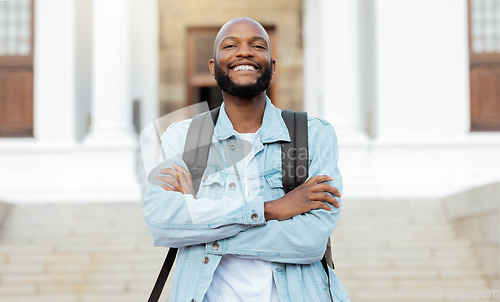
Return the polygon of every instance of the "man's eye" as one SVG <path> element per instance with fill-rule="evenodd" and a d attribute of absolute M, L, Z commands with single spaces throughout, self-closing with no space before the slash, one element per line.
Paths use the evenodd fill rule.
<path fill-rule="evenodd" d="M 224 45 L 223 48 L 224 49 L 232 48 L 236 46 L 235 45 L 229 44 L 228 45 Z"/>
<path fill-rule="evenodd" d="M 267 48 L 265 46 L 261 45 L 254 45 L 255 48 L 261 49 L 265 50 Z"/>

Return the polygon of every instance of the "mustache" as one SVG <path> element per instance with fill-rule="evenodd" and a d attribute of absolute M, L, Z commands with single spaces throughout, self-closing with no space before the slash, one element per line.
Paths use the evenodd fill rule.
<path fill-rule="evenodd" d="M 234 60 L 232 61 L 227 63 L 227 67 L 229 68 L 234 64 L 244 61 L 246 62 L 250 61 L 251 62 L 257 66 L 259 66 L 258 67 L 260 71 L 263 67 L 264 66 L 251 59 L 245 58 L 243 59 Z"/>

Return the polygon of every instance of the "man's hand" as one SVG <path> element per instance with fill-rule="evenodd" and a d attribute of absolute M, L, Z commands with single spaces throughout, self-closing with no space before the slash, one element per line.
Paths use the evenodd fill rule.
<path fill-rule="evenodd" d="M 185 194 L 189 194 L 195 197 L 194 191 L 193 187 L 191 174 L 181 166 L 174 164 L 174 169 L 170 168 L 161 169 L 160 172 L 166 176 L 157 177 L 157 179 L 163 182 L 160 186 L 168 191 L 174 191 L 179 192 Z"/>
<path fill-rule="evenodd" d="M 338 208 L 341 204 L 330 194 L 334 194 L 340 198 L 341 194 L 338 189 L 326 183 L 328 181 L 333 181 L 332 177 L 325 175 L 321 175 L 317 176 L 314 176 L 301 185 L 289 192 L 281 198 L 264 203 L 265 220 L 285 220 L 297 215 L 316 209 L 323 209 L 331 211 L 330 207 L 323 202 L 329 203 Z"/>

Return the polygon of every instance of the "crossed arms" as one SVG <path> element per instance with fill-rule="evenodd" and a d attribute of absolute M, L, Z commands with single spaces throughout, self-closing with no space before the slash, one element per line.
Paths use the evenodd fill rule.
<path fill-rule="evenodd" d="M 156 246 L 168 246 L 179 247 L 206 243 L 207 253 L 220 254 L 235 254 L 239 256 L 271 261 L 302 264 L 315 262 L 321 259 L 325 251 L 327 239 L 335 227 L 338 218 L 340 203 L 333 195 L 341 197 L 342 180 L 337 164 L 338 155 L 337 142 L 333 126 L 326 124 L 313 134 L 312 132 L 310 146 L 311 160 L 309 168 L 310 179 L 281 198 L 267 201 L 258 195 L 246 203 L 226 196 L 216 200 L 205 198 L 194 199 L 191 176 L 180 161 L 162 170 L 161 185 L 148 184 L 144 202 L 144 214 Z M 179 127 L 171 126 L 162 138 L 167 156 L 174 156 L 182 153 L 184 131 Z M 203 221 L 194 221 L 193 209 L 207 219 Z M 218 241 L 220 248 L 216 251 L 210 248 L 213 241 Z"/>

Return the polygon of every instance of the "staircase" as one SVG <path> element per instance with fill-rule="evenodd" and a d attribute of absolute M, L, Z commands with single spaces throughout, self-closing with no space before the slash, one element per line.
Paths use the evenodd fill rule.
<path fill-rule="evenodd" d="M 476 258 L 469 242 L 456 236 L 444 213 L 440 202 L 435 200 L 345 200 L 338 225 L 332 237 L 334 260 L 336 264 L 336 273 L 348 291 L 352 300 L 356 302 L 375 301 L 476 301 L 490 301 L 486 299 L 477 300 L 470 296 L 465 299 L 466 295 L 474 295 L 474 291 L 488 289 L 488 285 L 480 269 Z"/>
<path fill-rule="evenodd" d="M 131 203 L 73 204 L 57 203 L 55 204 L 22 204 L 14 205 L 0 228 L 0 302 L 109 302 L 146 301 L 160 267 L 165 256 L 166 249 L 153 247 L 142 216 L 141 203 Z M 162 297 L 162 301 L 166 301 L 166 297 Z"/>
<path fill-rule="evenodd" d="M 146 301 L 165 255 L 165 249 L 153 247 L 142 216 L 140 203 L 88 203 L 76 204 L 57 203 L 53 204 L 13 204 L 0 229 L 0 302 L 109 302 Z M 437 295 L 434 288 L 448 291 L 449 296 L 451 290 L 472 291 L 488 288 L 469 243 L 465 240 L 457 238 L 445 217 L 439 203 L 431 200 L 345 200 L 338 227 L 333 236 L 333 251 L 337 274 L 349 292 L 353 302 L 378 301 L 446 301 L 446 295 Z M 425 289 L 429 290 L 427 296 L 412 296 Z M 471 299 L 454 299 L 454 301 L 488 301 Z M 166 294 L 161 300 L 166 301 Z"/>

